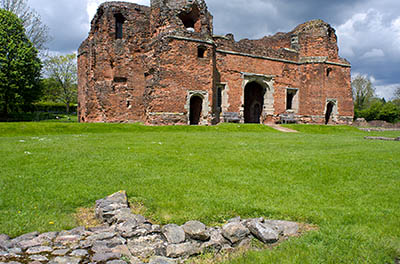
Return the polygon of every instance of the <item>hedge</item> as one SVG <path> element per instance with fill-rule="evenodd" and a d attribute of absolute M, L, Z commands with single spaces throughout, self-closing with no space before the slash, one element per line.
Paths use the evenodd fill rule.
<path fill-rule="evenodd" d="M 66 113 L 66 105 L 62 103 L 44 102 L 40 102 L 38 103 L 34 103 L 33 106 L 32 112 L 40 112 L 59 113 Z M 76 113 L 77 111 L 77 104 L 70 104 L 70 113 Z"/>

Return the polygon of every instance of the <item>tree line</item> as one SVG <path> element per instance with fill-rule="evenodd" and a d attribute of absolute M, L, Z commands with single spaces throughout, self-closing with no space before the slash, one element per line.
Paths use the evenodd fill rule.
<path fill-rule="evenodd" d="M 65 110 L 67 114 L 70 109 L 70 105 L 77 103 L 77 77 L 76 54 L 62 55 L 48 55 L 46 45 L 51 38 L 48 27 L 42 23 L 40 16 L 32 9 L 28 5 L 26 0 L 0 0 L 0 119 L 5 119 L 12 114 L 19 113 L 25 113 L 35 111 L 35 104 L 42 101 L 47 106 L 52 103 L 61 103 L 65 104 Z"/>
<path fill-rule="evenodd" d="M 351 84 L 352 86 L 355 119 L 359 118 L 363 118 L 367 121 L 377 120 L 381 120 L 393 123 L 400 121 L 400 86 L 396 88 L 394 96 L 392 100 L 387 101 L 383 98 L 379 98 L 376 94 L 376 90 L 371 80 L 364 76 L 356 75 L 353 79 Z"/>

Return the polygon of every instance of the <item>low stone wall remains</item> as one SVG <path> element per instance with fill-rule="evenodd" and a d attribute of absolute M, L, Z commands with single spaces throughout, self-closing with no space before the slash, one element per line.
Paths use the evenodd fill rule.
<path fill-rule="evenodd" d="M 249 247 L 253 240 L 257 240 L 262 243 L 274 245 L 283 241 L 292 236 L 300 235 L 301 226 L 299 223 L 259 218 L 243 220 L 239 217 L 230 220 L 221 227 L 209 227 L 198 221 L 190 221 L 182 225 L 170 224 L 162 226 L 153 223 L 141 215 L 133 214 L 129 206 L 125 191 L 121 191 L 97 201 L 95 209 L 96 215 L 104 224 L 93 228 L 80 227 L 66 231 L 42 233 L 34 232 L 11 239 L 6 235 L 0 235 L 0 264 L 6 263 L 15 264 L 26 263 L 37 264 L 44 263 L 59 264 L 100 263 L 113 264 L 138 263 L 164 264 L 183 263 L 187 258 L 207 252 L 212 252 L 216 254 L 242 247 Z"/>

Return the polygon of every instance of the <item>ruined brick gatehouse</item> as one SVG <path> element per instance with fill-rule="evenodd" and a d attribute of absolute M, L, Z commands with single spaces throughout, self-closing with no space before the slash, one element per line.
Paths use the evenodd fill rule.
<path fill-rule="evenodd" d="M 260 123 L 275 122 L 289 116 L 303 123 L 350 123 L 353 118 L 353 105 L 351 91 L 350 63 L 338 56 L 337 37 L 333 28 L 319 19 L 300 25 L 288 33 L 281 33 L 256 40 L 246 39 L 236 42 L 232 34 L 221 36 L 213 36 L 213 18 L 203 0 L 151 0 L 151 7 L 122 2 L 107 2 L 100 6 L 92 22 L 89 36 L 79 48 L 78 64 L 79 80 L 79 121 L 84 122 L 141 122 L 152 125 L 171 124 L 216 124 L 222 122 Z"/>

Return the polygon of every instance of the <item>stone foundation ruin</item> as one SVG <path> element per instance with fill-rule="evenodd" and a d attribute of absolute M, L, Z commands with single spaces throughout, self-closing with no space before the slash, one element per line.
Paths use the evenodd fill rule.
<path fill-rule="evenodd" d="M 213 34 L 213 19 L 204 0 L 151 0 L 151 7 L 125 2 L 108 2 L 101 5 L 92 21 L 89 35 L 78 50 L 78 113 L 80 122 L 142 122 L 149 125 L 169 125 L 176 124 L 209 125 L 225 122 L 252 123 L 290 122 L 340 124 L 350 124 L 353 119 L 353 106 L 351 90 L 350 63 L 338 56 L 337 37 L 333 28 L 322 20 L 315 20 L 300 25 L 288 33 L 280 33 L 255 40 L 244 39 L 236 42 L 233 35 L 217 36 Z"/>
<path fill-rule="evenodd" d="M 289 221 L 269 220 L 263 218 L 247 219 L 242 220 L 238 217 L 230 220 L 221 227 L 208 227 L 198 221 L 189 221 L 182 225 L 170 224 L 163 226 L 155 224 L 141 215 L 133 214 L 129 206 L 127 196 L 123 190 L 96 202 L 95 211 L 97 217 L 104 225 L 87 229 L 83 227 L 79 227 L 72 230 L 57 232 L 50 232 L 41 234 L 34 232 L 11 239 L 6 235 L 0 234 L 0 264 L 44 263 L 59 264 L 99 263 L 114 264 L 142 264 L 146 263 L 155 264 L 168 264 L 183 263 L 187 258 L 206 253 L 218 254 L 240 248 L 251 249 L 251 243 L 255 240 L 267 245 L 275 245 L 291 237 L 300 235 L 304 229 L 310 229 L 305 225 Z"/>

